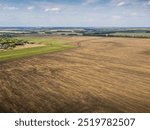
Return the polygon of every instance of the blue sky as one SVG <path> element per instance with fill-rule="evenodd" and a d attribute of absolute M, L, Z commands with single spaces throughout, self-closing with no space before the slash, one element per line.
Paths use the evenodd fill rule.
<path fill-rule="evenodd" d="M 66 26 L 64 27 L 71 26 L 78 26 L 83 27 L 87 26 L 94 27 L 145 27 L 150 27 L 150 0 L 0 0 L 0 26 L 56 26 Z"/>

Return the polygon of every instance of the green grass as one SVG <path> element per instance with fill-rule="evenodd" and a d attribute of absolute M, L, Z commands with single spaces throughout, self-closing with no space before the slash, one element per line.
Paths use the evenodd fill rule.
<path fill-rule="evenodd" d="M 27 37 L 23 38 L 17 38 L 20 39 L 26 40 L 41 44 L 44 44 L 44 46 L 33 47 L 29 48 L 19 49 L 8 50 L 4 51 L 0 51 L 0 62 L 4 61 L 17 59 L 31 56 L 35 55 L 48 53 L 53 52 L 59 51 L 75 47 L 71 45 L 67 45 L 66 46 L 65 41 L 58 39 L 45 38 L 31 37 Z"/>
<path fill-rule="evenodd" d="M 35 36 L 37 37 L 33 36 L 28 36 L 30 37 L 17 37 L 17 39 L 25 40 L 30 42 L 34 42 L 39 44 L 52 45 L 58 45 L 63 44 L 70 43 L 70 41 L 67 41 L 63 39 L 54 38 L 50 37 L 39 37 Z"/>

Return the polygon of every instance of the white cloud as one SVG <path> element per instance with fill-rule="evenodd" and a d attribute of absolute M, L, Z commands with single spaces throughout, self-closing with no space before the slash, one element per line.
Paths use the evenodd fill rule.
<path fill-rule="evenodd" d="M 28 9 L 26 10 L 32 10 L 36 7 L 32 6 L 30 6 L 26 8 Z"/>
<path fill-rule="evenodd" d="M 148 5 L 150 5 L 150 1 L 148 1 Z"/>
<path fill-rule="evenodd" d="M 112 15 L 113 20 L 120 20 L 121 18 L 122 17 L 118 15 L 114 15 L 113 17 Z"/>
<path fill-rule="evenodd" d="M 48 9 L 47 7 L 44 11 L 46 12 L 50 11 L 49 7 Z"/>
<path fill-rule="evenodd" d="M 60 11 L 60 8 L 51 8 L 51 11 Z"/>
<path fill-rule="evenodd" d="M 81 4 L 86 5 L 93 4 L 99 1 L 97 0 L 83 0 L 85 1 Z"/>
<path fill-rule="evenodd" d="M 125 5 L 125 2 L 121 1 L 123 2 L 120 2 L 116 5 L 119 7 Z"/>
<path fill-rule="evenodd" d="M 12 6 L 6 6 L 2 8 L 5 10 L 17 10 L 19 8 Z"/>
<path fill-rule="evenodd" d="M 56 7 L 54 8 L 45 8 L 45 10 L 43 11 L 47 12 L 51 11 L 52 12 L 57 12 L 61 11 L 61 9 Z"/>
<path fill-rule="evenodd" d="M 137 13 L 135 12 L 133 12 L 129 15 L 133 16 L 137 16 Z"/>

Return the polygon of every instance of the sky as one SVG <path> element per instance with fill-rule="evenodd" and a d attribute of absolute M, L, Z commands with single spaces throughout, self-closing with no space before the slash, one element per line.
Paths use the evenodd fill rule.
<path fill-rule="evenodd" d="M 0 0 L 0 27 L 18 27 L 22 26 L 24 27 L 28 26 L 37 27 L 150 27 L 150 0 Z"/>

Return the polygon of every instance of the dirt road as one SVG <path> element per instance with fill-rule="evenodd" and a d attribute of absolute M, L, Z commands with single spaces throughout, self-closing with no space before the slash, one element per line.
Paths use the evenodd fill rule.
<path fill-rule="evenodd" d="M 47 54 L 14 61 L 5 63 L 0 63 L 0 112 L 150 112 L 150 39 L 115 38 L 109 38 L 75 37 L 74 40 L 78 47 L 74 49 L 68 50 L 61 52 Z"/>

